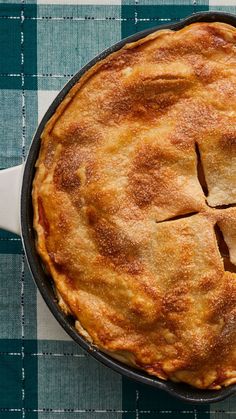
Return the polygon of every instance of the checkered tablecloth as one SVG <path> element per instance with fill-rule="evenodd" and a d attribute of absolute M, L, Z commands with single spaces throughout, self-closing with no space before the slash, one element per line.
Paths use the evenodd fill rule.
<path fill-rule="evenodd" d="M 212 405 L 196 406 L 182 403 L 163 392 L 130 382 L 97 362 L 70 339 L 53 318 L 39 294 L 29 273 L 19 237 L 0 230 L 0 419 L 36 418 L 43 419 L 170 419 L 231 419 L 236 418 L 236 398 Z M 97 0 L 37 0 L 14 1 L 0 2 L 0 169 L 21 163 L 26 157 L 28 148 L 37 125 L 53 98 L 72 75 L 82 66 L 100 52 L 120 39 L 143 29 L 178 20 L 197 11 L 208 10 L 220 10 L 236 12 L 236 0 L 188 0 L 172 1 L 133 0 L 127 1 Z"/>

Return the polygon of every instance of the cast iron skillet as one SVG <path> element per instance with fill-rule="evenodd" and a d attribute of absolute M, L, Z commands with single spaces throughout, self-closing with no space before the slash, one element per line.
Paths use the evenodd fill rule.
<path fill-rule="evenodd" d="M 40 137 L 46 123 L 55 112 L 58 106 L 72 87 L 90 67 L 111 53 L 118 50 L 127 43 L 136 41 L 157 30 L 164 29 L 178 30 L 194 22 L 213 22 L 215 21 L 224 22 L 236 27 L 236 15 L 218 12 L 204 12 L 197 13 L 177 23 L 173 24 L 156 27 L 137 33 L 119 42 L 109 48 L 96 57 L 81 69 L 65 86 L 58 95 L 49 108 L 41 122 L 34 136 L 25 165 L 21 195 L 21 224 L 23 244 L 30 269 L 33 277 L 43 297 L 54 316 L 71 338 L 96 359 L 117 372 L 137 382 L 146 384 L 152 387 L 164 390 L 170 394 L 186 402 L 197 403 L 209 403 L 216 402 L 236 393 L 236 385 L 216 391 L 196 389 L 182 383 L 176 383 L 169 381 L 163 381 L 159 379 L 148 375 L 144 372 L 134 369 L 113 359 L 90 345 L 83 337 L 79 335 L 74 326 L 74 319 L 67 316 L 62 312 L 57 303 L 53 289 L 52 282 L 45 273 L 35 247 L 35 237 L 33 227 L 33 213 L 31 197 L 32 183 L 35 172 L 35 163 L 38 156 L 40 145 Z"/>

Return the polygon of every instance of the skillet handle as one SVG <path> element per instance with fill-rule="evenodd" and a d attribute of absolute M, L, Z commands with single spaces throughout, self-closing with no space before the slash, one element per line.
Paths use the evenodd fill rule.
<path fill-rule="evenodd" d="M 8 169 L 0 170 L 0 228 L 7 230 L 11 232 L 19 235 L 21 234 L 20 221 L 20 201 L 21 189 L 23 170 L 23 164 Z"/>

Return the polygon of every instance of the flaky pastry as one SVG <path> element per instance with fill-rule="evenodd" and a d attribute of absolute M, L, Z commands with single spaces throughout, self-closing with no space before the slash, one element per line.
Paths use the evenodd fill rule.
<path fill-rule="evenodd" d="M 164 380 L 182 381 L 198 388 L 218 389 L 236 382 L 236 112 L 236 29 L 224 23 L 195 23 L 178 31 L 160 30 L 134 43 L 129 44 L 93 66 L 70 91 L 44 129 L 33 187 L 34 227 L 37 234 L 37 249 L 56 286 L 62 309 L 75 317 L 78 332 L 103 351 Z"/>

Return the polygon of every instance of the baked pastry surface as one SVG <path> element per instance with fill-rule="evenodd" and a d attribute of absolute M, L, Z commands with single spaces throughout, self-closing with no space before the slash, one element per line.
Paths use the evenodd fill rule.
<path fill-rule="evenodd" d="M 236 29 L 223 23 L 196 23 L 177 31 L 161 30 L 123 48 L 92 67 L 70 91 L 44 129 L 33 187 L 34 227 L 37 234 L 37 249 L 57 288 L 62 309 L 75 317 L 78 331 L 102 350 L 132 365 L 160 378 L 186 382 L 198 388 L 218 389 L 236 382 L 236 207 L 236 82 Z"/>

